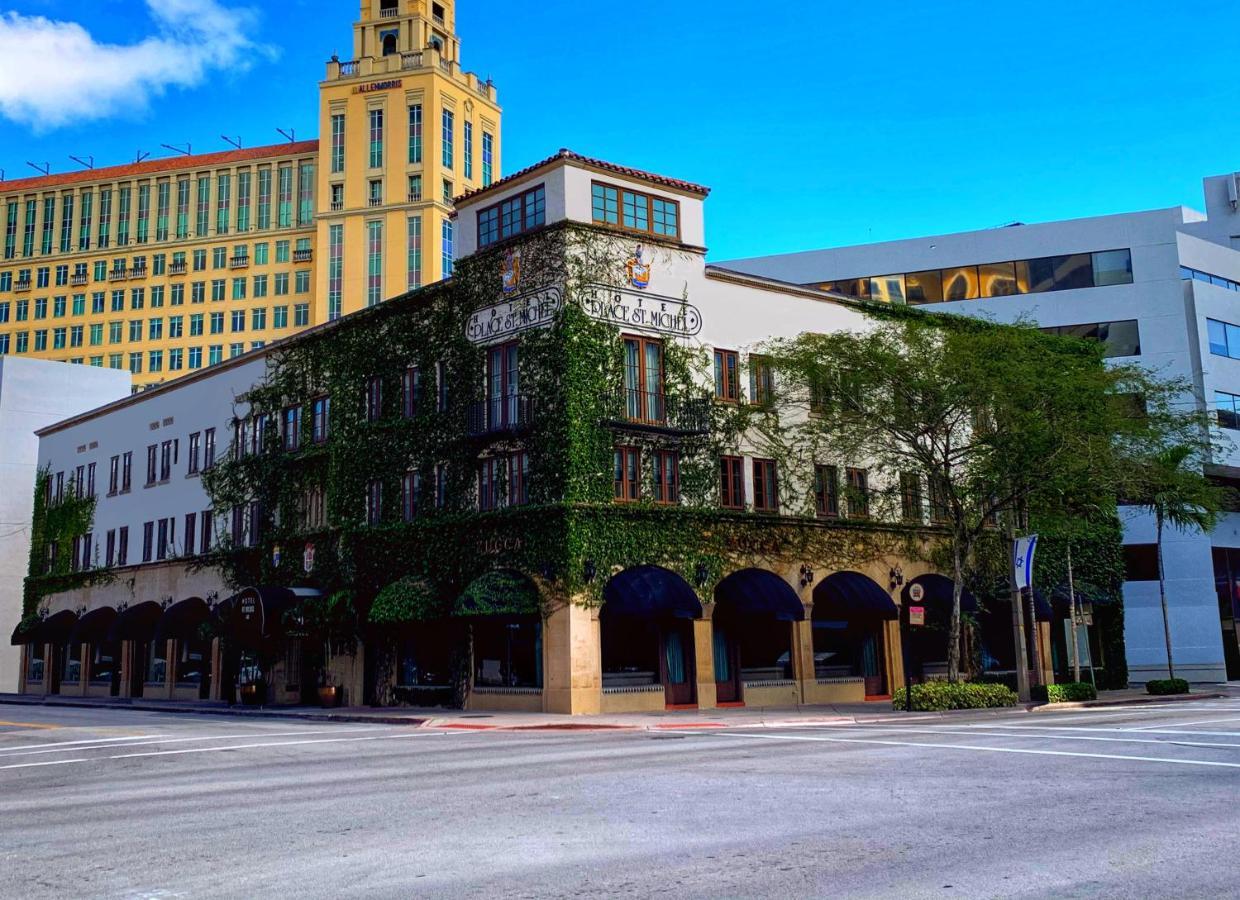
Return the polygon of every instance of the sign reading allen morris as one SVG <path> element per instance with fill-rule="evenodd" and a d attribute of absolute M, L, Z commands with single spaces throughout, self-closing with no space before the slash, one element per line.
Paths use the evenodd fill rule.
<path fill-rule="evenodd" d="M 562 307 L 563 293 L 559 286 L 549 286 L 476 311 L 466 323 L 465 333 L 468 340 L 475 344 L 487 344 L 501 341 L 520 332 L 549 324 Z"/>
<path fill-rule="evenodd" d="M 596 284 L 590 286 L 590 292 L 583 296 L 582 303 L 586 313 L 594 319 L 622 327 L 633 328 L 681 337 L 696 336 L 702 329 L 701 313 L 696 307 L 681 299 L 651 294 L 647 292 Z"/>

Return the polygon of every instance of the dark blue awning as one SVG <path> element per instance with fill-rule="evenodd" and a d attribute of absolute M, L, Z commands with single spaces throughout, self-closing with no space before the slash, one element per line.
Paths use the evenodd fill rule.
<path fill-rule="evenodd" d="M 736 572 L 721 581 L 715 590 L 716 614 L 773 618 L 778 621 L 800 621 L 804 619 L 804 607 L 795 591 L 784 579 L 769 571 L 755 568 L 747 568 Z"/>
<path fill-rule="evenodd" d="M 78 644 L 82 643 L 97 644 L 103 642 L 117 617 L 117 611 L 111 607 L 101 607 L 85 613 L 78 621 L 73 630 L 68 636 L 67 643 L 72 644 Z"/>
<path fill-rule="evenodd" d="M 319 590 L 311 588 L 291 588 L 280 586 L 252 586 L 244 589 L 221 603 L 217 609 L 217 613 L 228 637 L 247 648 L 257 648 L 267 641 L 283 636 L 286 630 L 286 615 L 304 600 L 322 596 Z"/>
<path fill-rule="evenodd" d="M 107 635 L 107 641 L 111 643 L 126 640 L 143 643 L 151 640 L 155 629 L 164 612 L 163 605 L 154 601 L 144 601 L 120 610 Z"/>
<path fill-rule="evenodd" d="M 865 617 L 883 619 L 898 619 L 898 609 L 889 594 L 870 578 L 857 572 L 841 571 L 828 576 L 814 588 L 813 618 L 817 620 L 842 620 Z"/>
<path fill-rule="evenodd" d="M 699 619 L 703 612 L 701 602 L 689 584 L 677 574 L 662 567 L 646 565 L 627 569 L 614 576 L 604 588 L 602 614 L 613 616 L 644 617 L 671 617 L 689 619 Z"/>
<path fill-rule="evenodd" d="M 930 573 L 913 578 L 902 590 L 902 600 L 905 605 L 918 605 L 936 608 L 939 612 L 949 615 L 952 608 L 954 581 L 940 574 Z M 980 609 L 974 594 L 964 589 L 961 598 L 961 612 L 976 615 Z M 914 585 L 920 585 L 925 594 L 919 603 L 913 603 L 910 594 Z"/>
<path fill-rule="evenodd" d="M 153 639 L 157 642 L 170 639 L 191 640 L 199 634 L 201 626 L 210 618 L 211 612 L 206 602 L 202 598 L 193 597 L 176 603 L 165 610 L 155 630 Z"/>

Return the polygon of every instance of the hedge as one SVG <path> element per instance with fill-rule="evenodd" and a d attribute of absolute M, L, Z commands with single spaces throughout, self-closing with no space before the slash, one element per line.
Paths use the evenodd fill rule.
<path fill-rule="evenodd" d="M 916 711 L 941 711 L 955 709 L 971 709 L 1009 707 L 1016 705 L 1018 698 L 1015 692 L 1004 685 L 932 681 L 912 687 L 912 709 Z M 905 690 L 901 688 L 893 695 L 893 710 L 905 710 Z"/>
<path fill-rule="evenodd" d="M 1097 692 L 1092 684 L 1080 682 L 1070 682 L 1061 684 L 1045 685 L 1036 685 L 1031 688 L 1032 699 L 1052 703 L 1091 701 L 1097 699 Z"/>
<path fill-rule="evenodd" d="M 1146 683 L 1147 692 L 1152 695 L 1188 694 L 1190 690 L 1189 682 L 1179 678 L 1172 679 L 1161 679 L 1151 680 Z"/>

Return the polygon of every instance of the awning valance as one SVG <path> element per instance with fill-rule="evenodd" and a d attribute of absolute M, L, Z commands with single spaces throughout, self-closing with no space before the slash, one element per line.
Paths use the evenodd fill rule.
<path fill-rule="evenodd" d="M 505 570 L 498 570 L 483 574 L 470 583 L 455 604 L 455 616 L 464 617 L 527 616 L 540 614 L 541 610 L 538 589 L 528 577 L 516 572 Z"/>
<path fill-rule="evenodd" d="M 201 626 L 210 618 L 211 612 L 206 602 L 201 598 L 194 597 L 175 603 L 163 612 L 154 633 L 154 641 L 165 641 L 169 639 L 191 640 L 199 636 Z"/>
<path fill-rule="evenodd" d="M 766 569 L 748 568 L 737 571 L 723 579 L 715 589 L 714 596 L 716 607 L 714 615 L 773 618 L 778 621 L 800 621 L 804 619 L 804 607 L 795 590 L 782 578 Z"/>
<path fill-rule="evenodd" d="M 244 646 L 254 648 L 285 633 L 285 614 L 307 599 L 321 597 L 323 592 L 313 588 L 270 586 L 254 586 L 246 588 L 221 603 L 219 612 L 220 620 L 229 638 Z"/>
<path fill-rule="evenodd" d="M 127 640 L 142 643 L 150 641 L 160 618 L 163 614 L 163 608 L 160 603 L 153 601 L 146 601 L 120 610 L 107 635 L 108 642 Z"/>
<path fill-rule="evenodd" d="M 117 611 L 111 607 L 100 607 L 84 614 L 78 621 L 66 642 L 72 644 L 85 643 L 96 644 L 104 642 L 118 615 Z"/>
<path fill-rule="evenodd" d="M 11 638 L 11 645 L 18 646 L 35 643 L 35 637 L 42 624 L 42 620 L 36 617 L 31 616 L 20 621 L 12 633 Z"/>
<path fill-rule="evenodd" d="M 645 565 L 624 570 L 610 579 L 603 591 L 604 604 L 600 614 L 611 616 L 646 617 L 669 617 L 691 619 L 700 618 L 703 612 L 701 603 L 696 594 L 686 581 L 677 574 L 659 566 Z"/>
<path fill-rule="evenodd" d="M 813 619 L 831 621 L 864 618 L 887 620 L 897 619 L 899 615 L 898 608 L 888 593 L 870 578 L 860 573 L 849 571 L 840 571 L 827 576 L 815 588 L 813 594 L 814 600 Z"/>
<path fill-rule="evenodd" d="M 935 608 L 937 614 L 949 616 L 952 608 L 954 583 L 951 578 L 935 573 L 928 573 L 912 579 L 905 586 L 901 594 L 904 605 L 918 605 Z M 978 602 L 970 591 L 963 589 L 961 597 L 961 612 L 967 614 L 976 615 L 979 610 Z M 923 592 L 920 602 L 913 602 L 912 595 L 914 586 L 920 586 Z"/>

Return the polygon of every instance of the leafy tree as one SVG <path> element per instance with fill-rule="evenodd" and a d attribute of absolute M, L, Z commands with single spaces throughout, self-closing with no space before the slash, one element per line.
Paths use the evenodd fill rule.
<path fill-rule="evenodd" d="M 959 680 L 961 593 L 981 540 L 1002 525 L 1009 537 L 1028 526 L 1029 515 L 1088 516 L 1113 505 L 1134 460 L 1148 458 L 1153 449 L 1181 442 L 1192 447 L 1204 432 L 1200 414 L 1182 411 L 1183 384 L 1162 381 L 1139 367 L 1105 365 L 1101 344 L 1047 335 L 1028 325 L 1002 326 L 978 320 L 901 311 L 877 314 L 861 333 L 810 334 L 772 343 L 767 349 L 776 372 L 780 404 L 800 413 L 791 425 L 767 423 L 765 435 L 772 443 L 819 462 L 866 466 L 877 495 L 909 522 L 922 522 L 921 495 L 910 501 L 912 484 L 928 488 L 930 521 L 948 532 L 941 549 L 955 581 L 949 631 L 949 680 Z"/>

